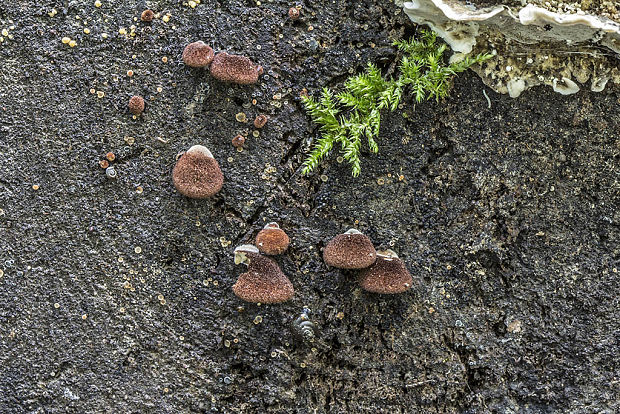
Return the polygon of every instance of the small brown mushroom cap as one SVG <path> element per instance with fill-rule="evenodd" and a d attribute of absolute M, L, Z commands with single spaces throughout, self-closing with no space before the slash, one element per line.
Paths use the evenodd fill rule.
<path fill-rule="evenodd" d="M 244 136 L 239 134 L 232 139 L 232 145 L 237 148 L 241 147 L 243 146 L 245 142 L 245 138 Z"/>
<path fill-rule="evenodd" d="M 289 236 L 281 229 L 277 223 L 271 222 L 266 225 L 257 235 L 255 241 L 256 245 L 261 252 L 268 255 L 277 255 L 282 253 L 287 250 L 290 242 Z"/>
<path fill-rule="evenodd" d="M 214 58 L 214 52 L 212 48 L 201 41 L 199 41 L 188 44 L 183 51 L 182 58 L 185 64 L 191 67 L 200 68 L 209 66 L 212 62 Z"/>
<path fill-rule="evenodd" d="M 263 128 L 266 124 L 268 120 L 268 117 L 262 113 L 255 118 L 254 123 L 255 128 L 259 129 Z"/>
<path fill-rule="evenodd" d="M 300 16 L 300 10 L 296 7 L 291 7 L 288 12 L 289 18 L 292 20 L 297 20 Z"/>
<path fill-rule="evenodd" d="M 248 272 L 241 274 L 232 289 L 236 296 L 245 301 L 249 302 L 271 304 L 284 302 L 291 299 L 294 294 L 294 289 L 292 284 L 285 274 L 281 270 L 277 263 L 271 259 L 260 254 L 255 246 L 249 245 L 243 245 L 235 249 L 235 264 L 243 263 L 248 265 Z"/>
<path fill-rule="evenodd" d="M 140 96 L 132 96 L 129 101 L 128 105 L 129 109 L 130 112 L 135 115 L 139 115 L 144 111 L 145 107 L 145 103 L 144 99 Z"/>
<path fill-rule="evenodd" d="M 244 56 L 232 55 L 225 52 L 220 52 L 214 58 L 210 68 L 211 73 L 213 77 L 221 81 L 239 84 L 253 84 L 258 82 L 258 78 L 263 72 L 262 67 L 254 63 L 248 58 Z"/>
<path fill-rule="evenodd" d="M 154 18 L 154 13 L 153 11 L 149 9 L 145 9 L 141 14 L 141 20 L 144 22 L 151 22 Z"/>
<path fill-rule="evenodd" d="M 201 145 L 194 145 L 179 158 L 173 170 L 172 178 L 175 188 L 183 195 L 190 198 L 201 199 L 210 197 L 219 192 L 223 185 L 223 175 L 218 163 L 208 149 Z"/>
<path fill-rule="evenodd" d="M 391 250 L 377 252 L 377 259 L 374 265 L 361 271 L 359 277 L 359 283 L 362 288 L 370 292 L 382 294 L 393 294 L 405 292 L 412 287 L 413 280 L 403 261 Z"/>
<path fill-rule="evenodd" d="M 327 265 L 343 269 L 362 269 L 370 266 L 376 261 L 376 252 L 372 243 L 368 237 L 354 229 L 350 230 L 333 238 L 324 249 L 323 254 L 324 261 Z"/>

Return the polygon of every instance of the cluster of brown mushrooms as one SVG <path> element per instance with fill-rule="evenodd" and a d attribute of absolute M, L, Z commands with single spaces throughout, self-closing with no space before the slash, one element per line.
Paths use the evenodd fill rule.
<path fill-rule="evenodd" d="M 369 238 L 353 228 L 352 229 L 335 237 L 328 243 L 323 252 L 323 257 L 326 264 L 340 269 L 359 270 L 359 285 L 367 291 L 382 294 L 394 294 L 404 292 L 412 287 L 413 279 L 402 260 L 391 250 L 377 252 Z M 272 222 L 266 225 L 256 236 L 255 245 L 248 244 L 237 247 L 234 251 L 234 263 L 248 265 L 248 271 L 240 275 L 233 288 L 234 294 L 246 302 L 265 303 L 280 303 L 291 299 L 294 294 L 293 285 L 275 261 L 265 256 L 282 254 L 288 247 L 290 240 L 288 236 L 277 224 Z"/>
<path fill-rule="evenodd" d="M 338 235 L 331 240 L 323 250 L 323 257 L 326 264 L 336 268 L 352 270 L 360 270 L 358 281 L 363 289 L 370 292 L 382 294 L 394 294 L 404 292 L 412 287 L 413 280 L 411 275 L 402 260 L 397 255 L 393 250 L 376 251 L 370 239 L 360 232 L 353 228 L 342 234 Z"/>
<path fill-rule="evenodd" d="M 354 228 L 329 240 L 323 252 L 323 257 L 326 264 L 340 269 L 359 270 L 359 283 L 362 288 L 370 292 L 385 294 L 401 293 L 411 288 L 413 280 L 405 265 L 392 250 L 376 251 L 369 238 Z M 233 288 L 233 292 L 244 301 L 260 303 L 280 303 L 291 299 L 294 294 L 293 285 L 274 260 L 265 256 L 282 254 L 288 247 L 290 240 L 288 236 L 277 224 L 272 222 L 266 225 L 256 236 L 255 245 L 248 244 L 237 247 L 234 251 L 235 264 L 244 264 L 248 266 L 248 271 L 240 275 Z M 194 145 L 187 151 L 179 155 L 172 176 L 175 188 L 184 196 L 196 199 L 208 198 L 219 192 L 223 185 L 224 179 L 220 166 L 208 149 L 201 145 Z M 212 75 L 218 80 L 240 84 L 255 84 L 264 70 L 246 57 L 221 52 L 216 55 L 212 48 L 201 41 L 188 44 L 183 53 L 183 60 L 188 66 L 196 68 L 209 68 Z"/>
<path fill-rule="evenodd" d="M 294 294 L 293 285 L 275 261 L 261 254 L 270 255 L 277 255 L 286 251 L 290 242 L 288 235 L 281 229 L 277 223 L 273 222 L 266 225 L 256 236 L 255 245 L 248 244 L 237 247 L 234 251 L 234 258 L 235 264 L 244 264 L 248 266 L 248 271 L 241 274 L 232 289 L 236 296 L 245 301 L 250 302 L 271 304 L 285 302 L 292 298 Z"/>
<path fill-rule="evenodd" d="M 180 193 L 189 198 L 200 199 L 208 198 L 219 192 L 223 185 L 224 178 L 218 162 L 207 148 L 201 145 L 194 145 L 187 151 L 179 155 L 177 162 L 173 170 L 173 182 L 175 187 Z M 187 45 L 183 51 L 182 58 L 186 65 L 195 68 L 209 69 L 212 76 L 220 81 L 244 85 L 256 83 L 263 70 L 261 66 L 254 63 L 248 58 L 244 56 L 232 55 L 225 52 L 215 53 L 211 47 L 200 40 Z M 254 124 L 259 128 L 265 125 L 267 119 L 264 115 L 258 117 Z M 137 102 L 130 101 L 130 109 L 134 114 L 134 108 L 140 114 L 144 108 L 143 100 L 141 108 L 137 108 Z"/>
<path fill-rule="evenodd" d="M 245 85 L 246 84 L 253 84 L 257 82 L 259 77 L 263 72 L 263 67 L 254 63 L 248 58 L 244 56 L 229 54 L 225 52 L 220 52 L 216 54 L 211 47 L 201 41 L 197 41 L 189 44 L 185 47 L 182 57 L 185 64 L 191 67 L 198 68 L 209 68 L 211 75 L 215 78 L 221 81 Z"/>

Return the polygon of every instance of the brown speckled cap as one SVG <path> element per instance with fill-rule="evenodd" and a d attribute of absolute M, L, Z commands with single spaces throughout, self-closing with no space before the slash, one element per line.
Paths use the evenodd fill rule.
<path fill-rule="evenodd" d="M 212 48 L 201 41 L 199 41 L 188 44 L 183 51 L 182 58 L 185 64 L 191 67 L 200 68 L 206 67 L 211 64 L 214 58 L 214 52 Z"/>
<path fill-rule="evenodd" d="M 141 14 L 141 20 L 144 22 L 150 22 L 154 19 L 155 15 L 153 11 L 149 9 L 145 9 Z"/>
<path fill-rule="evenodd" d="M 287 250 L 290 242 L 289 236 L 281 229 L 277 223 L 271 222 L 266 225 L 257 235 L 255 241 L 256 245 L 260 251 L 268 255 L 277 255 L 282 253 Z"/>
<path fill-rule="evenodd" d="M 248 58 L 244 56 L 232 55 L 225 52 L 220 52 L 215 57 L 211 65 L 210 70 L 213 77 L 224 82 L 230 82 L 238 84 L 252 84 L 258 82 L 258 78 L 263 72 L 262 67 L 254 63 Z"/>
<path fill-rule="evenodd" d="M 377 252 L 377 259 L 374 265 L 361 271 L 359 277 L 359 283 L 362 288 L 370 292 L 382 294 L 394 294 L 404 292 L 412 287 L 413 281 L 412 277 L 402 260 L 391 250 Z"/>
<path fill-rule="evenodd" d="M 144 111 L 145 107 L 145 103 L 144 99 L 140 96 L 135 95 L 131 97 L 128 103 L 128 107 L 130 112 L 135 115 L 139 115 Z"/>
<path fill-rule="evenodd" d="M 284 302 L 291 299 L 294 294 L 294 289 L 292 284 L 285 274 L 281 270 L 277 263 L 270 258 L 260 255 L 255 246 L 249 245 L 244 245 L 235 249 L 235 263 L 244 263 L 248 265 L 248 272 L 241 274 L 232 288 L 236 296 L 245 301 L 249 302 L 271 304 Z"/>
<path fill-rule="evenodd" d="M 372 243 L 368 237 L 354 229 L 350 230 L 333 238 L 323 250 L 323 256 L 324 260 L 327 265 L 343 269 L 362 269 L 370 266 L 376 261 L 376 252 Z"/>
<path fill-rule="evenodd" d="M 255 128 L 261 129 L 262 128 L 265 126 L 268 120 L 268 117 L 262 113 L 255 118 L 254 123 Z"/>
<path fill-rule="evenodd" d="M 201 199 L 213 196 L 222 189 L 223 181 L 223 175 L 218 163 L 207 148 L 201 145 L 194 145 L 179 158 L 173 170 L 172 178 L 175 188 L 183 195 L 190 198 Z"/>

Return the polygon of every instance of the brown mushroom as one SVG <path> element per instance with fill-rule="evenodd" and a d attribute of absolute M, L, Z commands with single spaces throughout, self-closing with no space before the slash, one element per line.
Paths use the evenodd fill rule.
<path fill-rule="evenodd" d="M 359 277 L 359 283 L 362 288 L 370 292 L 382 294 L 394 294 L 404 292 L 412 287 L 413 281 L 412 277 L 402 260 L 398 258 L 397 254 L 391 250 L 377 252 L 377 259 L 374 265 L 361 271 Z"/>
<path fill-rule="evenodd" d="M 223 175 L 218 163 L 208 149 L 201 145 L 194 145 L 186 152 L 181 155 L 174 167 L 172 177 L 175 188 L 183 195 L 190 198 L 201 199 L 210 197 L 219 192 L 223 184 Z"/>
<path fill-rule="evenodd" d="M 289 236 L 281 229 L 277 223 L 271 222 L 266 225 L 257 235 L 255 241 L 256 245 L 261 252 L 268 255 L 277 255 L 282 253 L 287 250 L 290 242 Z"/>
<path fill-rule="evenodd" d="M 281 270 L 277 263 L 268 257 L 261 255 L 256 247 L 252 245 L 243 245 L 236 248 L 234 252 L 234 260 L 236 265 L 242 263 L 248 265 L 248 272 L 241 274 L 232 289 L 236 296 L 243 300 L 248 302 L 272 304 L 284 302 L 292 298 L 294 294 L 294 289 L 292 284 L 285 274 Z"/>
<path fill-rule="evenodd" d="M 155 15 L 153 11 L 149 9 L 145 9 L 141 14 L 141 20 L 144 22 L 151 22 L 154 18 Z"/>
<path fill-rule="evenodd" d="M 291 20 L 297 20 L 300 16 L 300 9 L 299 9 L 296 7 L 291 7 L 288 12 L 288 15 Z"/>
<path fill-rule="evenodd" d="M 353 228 L 342 234 L 338 235 L 331 240 L 324 249 L 323 254 L 324 261 L 327 265 L 343 269 L 362 269 L 370 266 L 376 261 L 376 252 L 372 243 L 368 237 Z"/>
<path fill-rule="evenodd" d="M 245 138 L 244 136 L 239 134 L 232 139 L 232 145 L 237 148 L 242 147 L 244 147 L 243 146 L 245 142 Z"/>
<path fill-rule="evenodd" d="M 268 120 L 268 117 L 262 113 L 255 118 L 254 123 L 255 128 L 259 129 L 263 128 L 266 124 Z"/>
<path fill-rule="evenodd" d="M 130 112 L 135 115 L 139 115 L 144 111 L 145 107 L 145 103 L 144 99 L 140 96 L 132 96 L 129 101 L 128 103 L 128 107 Z"/>
<path fill-rule="evenodd" d="M 210 68 L 211 73 L 213 77 L 221 81 L 239 84 L 252 84 L 258 82 L 258 78 L 263 72 L 262 67 L 254 63 L 248 58 L 244 56 L 232 55 L 225 52 L 220 52 L 214 58 Z"/>
<path fill-rule="evenodd" d="M 183 51 L 182 58 L 185 64 L 191 67 L 200 68 L 206 67 L 210 65 L 214 58 L 214 53 L 213 49 L 202 41 L 199 41 L 188 44 Z"/>

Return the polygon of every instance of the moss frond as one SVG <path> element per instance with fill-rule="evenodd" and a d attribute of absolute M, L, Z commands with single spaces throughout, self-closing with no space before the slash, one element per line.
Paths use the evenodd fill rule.
<path fill-rule="evenodd" d="M 340 143 L 343 158 L 350 163 L 353 176 L 358 176 L 361 171 L 360 153 L 362 144 L 362 137 L 367 139 L 369 151 L 376 153 L 379 149 L 376 140 L 379 135 L 382 110 L 394 111 L 398 108 L 405 90 L 412 94 L 417 103 L 433 98 L 438 101 L 448 95 L 455 75 L 492 57 L 488 54 L 482 54 L 446 65 L 444 61 L 445 44 L 437 45 L 435 32 L 422 30 L 419 40 L 413 39 L 397 41 L 393 43 L 403 55 L 398 66 L 399 74 L 398 78 L 384 78 L 380 70 L 376 65 L 369 63 L 364 72 L 353 76 L 345 81 L 343 91 L 335 95 L 328 87 L 323 89 L 320 98 L 304 97 L 302 102 L 313 121 L 319 125 L 322 137 L 316 141 L 313 149 L 303 164 L 302 174 L 310 174 L 331 151 L 335 143 Z"/>

